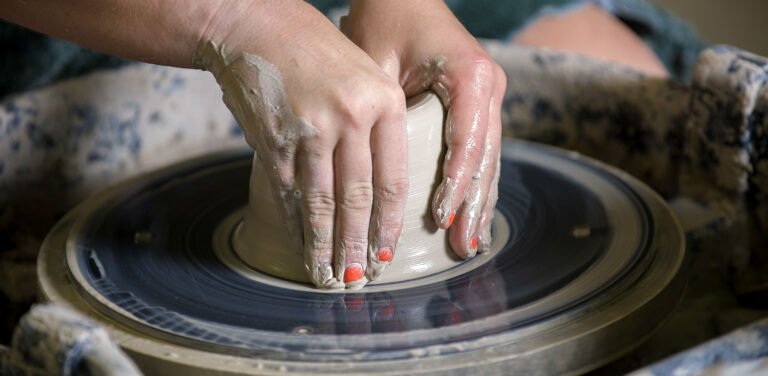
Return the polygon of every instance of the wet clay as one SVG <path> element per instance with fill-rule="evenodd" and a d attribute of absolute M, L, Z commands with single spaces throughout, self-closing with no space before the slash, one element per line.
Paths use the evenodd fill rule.
<path fill-rule="evenodd" d="M 437 228 L 430 212 L 430 203 L 436 187 L 440 183 L 441 175 L 442 156 L 444 151 L 443 132 L 444 110 L 439 98 L 435 94 L 427 93 L 412 98 L 408 100 L 407 122 L 409 157 L 409 191 L 405 212 L 402 235 L 392 262 L 372 284 L 402 281 L 424 276 L 453 267 L 461 261 L 452 253 L 448 244 L 446 231 Z M 235 232 L 233 242 L 236 253 L 244 262 L 260 271 L 289 280 L 310 283 L 309 274 L 304 265 L 304 256 L 300 240 L 290 233 L 281 220 L 281 209 L 275 202 L 266 171 L 262 168 L 262 163 L 254 156 L 250 185 L 249 203 L 242 223 Z"/>

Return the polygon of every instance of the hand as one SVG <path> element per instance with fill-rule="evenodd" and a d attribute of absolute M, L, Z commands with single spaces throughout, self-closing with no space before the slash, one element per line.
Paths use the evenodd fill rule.
<path fill-rule="evenodd" d="M 297 232 L 302 219 L 306 267 L 313 283 L 322 288 L 359 287 L 365 284 L 368 258 L 380 263 L 379 252 L 394 252 L 402 227 L 403 213 L 408 187 L 407 164 L 407 138 L 405 124 L 405 96 L 397 83 L 385 75 L 372 59 L 352 43 L 319 12 L 303 2 L 263 1 L 257 5 L 229 2 L 220 10 L 203 36 L 198 55 L 199 65 L 212 72 L 223 89 L 225 101 L 244 131 L 246 140 L 255 150 L 265 170 L 271 172 L 272 191 L 282 205 L 286 224 Z M 294 204 L 299 201 L 301 210 Z"/>
<path fill-rule="evenodd" d="M 374 60 L 391 77 L 398 81 L 408 97 L 431 88 L 438 93 L 448 109 L 445 131 L 447 150 L 443 167 L 443 179 L 436 192 L 433 202 L 433 217 L 440 228 L 448 228 L 451 247 L 460 257 L 473 257 L 477 251 L 488 251 L 491 245 L 490 226 L 496 204 L 501 132 L 501 104 L 506 85 L 505 73 L 491 59 L 442 2 L 437 0 L 399 1 L 352 0 L 349 15 L 342 20 L 341 30 Z"/>

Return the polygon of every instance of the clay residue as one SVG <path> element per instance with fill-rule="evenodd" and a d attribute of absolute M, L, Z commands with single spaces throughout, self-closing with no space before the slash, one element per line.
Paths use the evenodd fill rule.
<path fill-rule="evenodd" d="M 445 66 L 447 62 L 447 57 L 443 55 L 438 55 L 428 59 L 419 65 L 418 69 L 419 79 L 423 86 L 423 91 L 430 90 L 434 91 L 439 97 L 446 108 L 450 108 L 450 96 L 445 83 Z"/>
<path fill-rule="evenodd" d="M 477 251 L 477 247 L 472 246 L 471 241 L 482 209 L 483 199 L 480 174 L 478 174 L 473 176 L 466 196 L 464 202 L 464 212 L 467 219 L 466 232 L 461 236 L 467 243 L 466 245 L 467 253 L 466 257 L 473 257 Z"/>
<path fill-rule="evenodd" d="M 253 148 L 270 181 L 274 200 L 280 204 L 282 219 L 297 247 L 304 247 L 301 208 L 301 190 L 295 185 L 295 156 L 300 139 L 316 136 L 319 131 L 310 122 L 295 115 L 288 101 L 280 71 L 274 65 L 257 55 L 248 53 L 232 54 L 226 47 L 209 40 L 199 47 L 196 64 L 212 72 L 222 89 L 224 102 L 233 114 L 243 130 L 246 142 Z M 326 274 L 328 266 L 318 265 L 314 255 L 306 255 L 305 265 L 314 283 L 319 287 L 333 287 L 339 282 Z M 259 188 L 251 184 L 251 190 Z M 310 244 L 314 244 L 313 239 L 308 239 Z"/>
<path fill-rule="evenodd" d="M 436 212 L 439 222 L 442 224 L 448 223 L 451 213 L 452 215 L 453 201 L 454 194 L 457 188 L 457 181 L 450 177 L 446 176 L 438 188 L 435 197 L 434 205 L 436 206 Z"/>
<path fill-rule="evenodd" d="M 305 263 L 305 266 L 310 277 L 317 287 L 329 289 L 340 289 L 345 287 L 344 284 L 334 277 L 332 265 L 326 264 L 319 265 L 316 263 Z"/>
<path fill-rule="evenodd" d="M 491 227 L 495 212 L 495 205 L 498 199 L 498 188 L 500 176 L 500 169 L 501 163 L 496 163 L 495 174 L 490 189 L 482 216 L 481 223 L 482 228 L 480 229 L 479 242 L 480 244 L 478 252 L 482 253 L 486 253 L 490 251 L 492 242 Z"/>

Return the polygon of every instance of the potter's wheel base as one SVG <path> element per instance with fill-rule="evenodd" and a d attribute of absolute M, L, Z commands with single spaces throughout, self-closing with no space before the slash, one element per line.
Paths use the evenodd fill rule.
<path fill-rule="evenodd" d="M 543 373 L 577 372 L 596 367 L 637 345 L 669 313 L 682 294 L 681 266 L 683 257 L 683 233 L 661 199 L 640 183 L 594 162 L 550 148 L 525 143 L 505 143 L 496 228 L 496 253 L 479 256 L 471 267 L 411 281 L 377 285 L 355 292 L 321 293 L 306 285 L 271 283 L 227 261 L 226 240 L 230 221 L 236 221 L 237 209 L 245 205 L 251 153 L 233 152 L 192 161 L 126 183 L 83 204 L 60 222 L 45 241 L 39 263 L 41 288 L 46 299 L 71 306 L 112 326 L 113 336 L 147 371 L 209 372 L 410 373 L 417 369 L 427 373 L 479 369 L 512 373 L 535 369 Z"/>

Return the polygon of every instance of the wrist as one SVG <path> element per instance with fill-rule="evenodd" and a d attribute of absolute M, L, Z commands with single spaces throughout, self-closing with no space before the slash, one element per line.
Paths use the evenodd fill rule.
<path fill-rule="evenodd" d="M 408 16 L 416 14 L 424 14 L 425 11 L 428 16 L 430 10 L 437 8 L 448 8 L 443 0 L 420 0 L 416 1 L 410 0 L 354 0 L 349 0 L 349 5 L 350 9 L 349 14 L 364 12 L 373 12 L 377 17 L 388 16 Z"/>
<path fill-rule="evenodd" d="M 205 59 L 205 55 L 215 49 L 226 57 L 235 57 L 247 52 L 261 57 L 276 65 L 291 58 L 296 52 L 296 47 L 291 44 L 307 44 L 309 39 L 322 37 L 306 30 L 316 30 L 321 22 L 330 23 L 326 18 L 312 6 L 300 0 L 234 0 L 232 1 L 223 1 L 217 10 L 211 12 L 208 22 L 200 29 L 194 63 L 196 67 L 213 71 L 217 69 L 215 62 Z M 322 39 L 309 44 L 321 45 Z"/>

